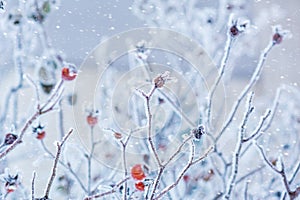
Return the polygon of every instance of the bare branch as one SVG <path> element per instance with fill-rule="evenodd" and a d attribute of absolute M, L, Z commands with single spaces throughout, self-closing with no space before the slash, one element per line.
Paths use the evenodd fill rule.
<path fill-rule="evenodd" d="M 246 128 L 246 125 L 248 121 L 249 117 L 252 112 L 254 108 L 252 105 L 253 91 L 249 96 L 247 110 L 243 119 L 242 125 L 241 125 L 237 143 L 236 142 L 236 147 L 232 161 L 233 164 L 232 169 L 231 176 L 230 176 L 228 184 L 226 188 L 226 192 L 224 196 L 224 199 L 229 199 L 232 191 L 235 184 L 238 171 L 239 164 L 239 160 L 240 154 L 242 148 L 243 140 Z"/>
<path fill-rule="evenodd" d="M 218 142 L 218 141 L 222 135 L 231 123 L 238 109 L 240 104 L 252 87 L 255 85 L 259 78 L 264 65 L 266 59 L 269 53 L 273 47 L 274 45 L 275 44 L 271 41 L 268 45 L 264 50 L 261 55 L 259 61 L 253 74 L 249 82 L 240 94 L 231 111 L 228 117 L 227 116 L 227 120 L 224 124 L 221 130 L 218 134 L 216 138 L 216 142 Z"/>
<path fill-rule="evenodd" d="M 38 117 L 49 112 L 53 110 L 54 106 L 56 105 L 62 94 L 62 91 L 63 81 L 61 81 L 56 88 L 53 93 L 53 95 L 49 97 L 45 104 L 38 110 L 27 120 L 25 124 L 21 130 L 20 134 L 17 139 L 0 154 L 0 159 L 4 157 L 11 151 L 16 148 L 17 145 L 21 143 L 22 143 L 23 137 L 25 133 L 27 130 Z"/>
<path fill-rule="evenodd" d="M 163 196 L 177 185 L 182 178 L 191 166 L 197 163 L 207 157 L 209 153 L 213 150 L 213 147 L 211 147 L 205 152 L 203 156 L 200 157 L 195 160 L 194 158 L 194 154 L 195 148 L 193 141 L 191 141 L 191 155 L 189 161 L 186 166 L 185 166 L 180 174 L 174 183 L 168 186 L 159 193 L 154 199 L 155 200 L 157 200 Z M 153 196 L 152 198 L 149 199 L 153 199 Z"/>
<path fill-rule="evenodd" d="M 78 176 L 76 172 L 75 173 L 70 164 L 66 164 L 60 160 L 59 161 L 59 162 L 64 168 L 70 172 L 79 184 L 83 191 L 87 193 L 88 192 L 86 188 L 85 187 L 85 186 Z M 44 150 L 47 154 L 48 154 L 53 158 L 55 158 L 55 155 L 52 154 L 50 150 L 46 147 L 42 139 L 41 142 L 42 146 Z"/>
<path fill-rule="evenodd" d="M 130 179 L 130 177 L 126 177 L 126 178 L 122 180 L 118 183 L 110 190 L 106 192 L 90 196 L 87 197 L 83 200 L 90 200 L 106 196 L 110 194 L 111 194 L 115 193 L 117 188 L 119 187 L 125 182 Z"/>
<path fill-rule="evenodd" d="M 34 187 L 36 174 L 34 171 L 32 181 L 32 190 L 31 188 L 32 196 L 32 200 L 35 200 L 34 194 L 35 196 L 35 191 Z"/>
<path fill-rule="evenodd" d="M 149 94 L 145 94 L 143 91 L 142 94 L 145 97 L 146 101 L 146 107 L 148 118 L 148 141 L 151 149 L 154 154 L 156 161 L 159 167 L 160 166 L 162 165 L 157 152 L 152 139 L 152 115 L 150 105 L 150 101 L 152 96 L 154 92 L 154 91 L 158 88 L 154 86 L 150 91 Z"/>
<path fill-rule="evenodd" d="M 296 199 L 299 196 L 300 192 L 300 187 L 296 188 L 296 190 L 292 191 L 290 188 L 290 184 L 288 180 L 286 175 L 285 170 L 284 162 L 282 160 L 281 163 L 281 168 L 280 170 L 275 167 L 266 157 L 266 156 L 262 147 L 257 144 L 256 144 L 264 160 L 270 167 L 273 171 L 281 175 L 286 191 L 290 198 L 292 200 Z"/>
<path fill-rule="evenodd" d="M 220 66 L 220 70 L 219 74 L 214 83 L 212 87 L 212 89 L 210 89 L 208 96 L 208 100 L 207 117 L 207 125 L 209 128 L 210 130 L 211 126 L 211 114 L 212 100 L 215 92 L 224 74 L 228 59 L 230 54 L 230 50 L 231 50 L 234 38 L 235 37 L 231 37 L 230 34 L 227 34 L 227 39 L 226 44 L 224 49 L 224 53 Z"/>
<path fill-rule="evenodd" d="M 181 151 L 184 145 L 193 138 L 193 135 L 191 135 L 187 137 L 181 144 L 176 151 L 163 165 L 166 166 L 180 153 L 181 153 Z"/>
<path fill-rule="evenodd" d="M 52 174 L 51 175 L 48 183 L 46 188 L 44 197 L 45 199 L 49 199 L 49 195 L 52 184 L 56 175 L 57 166 L 59 159 L 60 153 L 61 155 L 62 146 L 63 146 L 65 142 L 71 134 L 73 131 L 73 129 L 71 129 L 68 133 L 62 140 L 60 143 L 57 143 L 57 153 L 55 158 L 54 163 L 52 170 Z"/>
<path fill-rule="evenodd" d="M 271 114 L 271 110 L 268 110 L 264 116 L 262 116 L 262 117 L 259 124 L 254 132 L 247 138 L 243 138 L 242 142 L 247 142 L 252 139 L 258 136 L 262 133 L 261 130 L 266 120 L 270 115 Z"/>

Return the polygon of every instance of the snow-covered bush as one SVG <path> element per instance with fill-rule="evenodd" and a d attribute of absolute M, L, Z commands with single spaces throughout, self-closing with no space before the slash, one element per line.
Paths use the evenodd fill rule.
<path fill-rule="evenodd" d="M 282 16 L 280 8 L 272 5 L 266 13 L 256 13 L 253 4 L 246 1 L 204 1 L 136 0 L 128 6 L 130 11 L 145 23 L 144 27 L 104 37 L 101 43 L 91 51 L 80 66 L 75 66 L 74 61 L 53 45 L 45 24 L 59 7 L 61 2 L 54 0 L 29 0 L 25 1 L 0 1 L 1 37 L 1 78 L 0 135 L 1 139 L 0 154 L 0 165 L 2 185 L 0 195 L 2 199 L 192 199 L 295 199 L 300 197 L 299 173 L 300 167 L 299 148 L 300 108 L 298 104 L 300 95 L 297 84 L 282 84 L 270 96 L 265 88 L 273 84 L 264 69 L 269 66 L 268 60 L 274 49 L 283 47 L 292 34 L 278 25 L 272 27 L 268 21 Z M 258 39 L 260 30 L 264 30 L 264 37 Z"/>

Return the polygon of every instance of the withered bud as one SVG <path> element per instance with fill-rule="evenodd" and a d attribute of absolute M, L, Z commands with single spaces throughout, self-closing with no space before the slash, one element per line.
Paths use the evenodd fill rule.
<path fill-rule="evenodd" d="M 200 140 L 203 134 L 204 135 L 205 134 L 205 130 L 203 125 L 199 125 L 198 127 L 191 130 L 191 132 L 193 135 L 195 139 Z"/>
<path fill-rule="evenodd" d="M 114 137 L 117 139 L 121 139 L 122 138 L 122 134 L 117 132 L 114 132 Z"/>
<path fill-rule="evenodd" d="M 237 36 L 239 33 L 239 31 L 236 25 L 232 25 L 234 26 L 230 27 L 230 33 L 232 37 Z"/>
<path fill-rule="evenodd" d="M 273 31 L 272 40 L 273 44 L 276 45 L 280 44 L 283 40 L 283 39 L 287 39 L 291 37 L 292 36 L 289 30 L 285 30 L 279 25 L 277 25 L 273 27 Z"/>
<path fill-rule="evenodd" d="M 12 133 L 7 133 L 5 136 L 4 143 L 5 145 L 9 145 L 13 143 L 13 141 L 14 143 L 16 139 L 17 141 L 18 136 Z"/>
<path fill-rule="evenodd" d="M 249 22 L 248 21 L 244 21 L 242 22 L 239 20 L 236 20 L 232 21 L 232 22 L 229 29 L 229 35 L 230 33 L 231 37 L 235 37 L 244 32 L 248 26 Z"/>
<path fill-rule="evenodd" d="M 276 166 L 277 163 L 277 159 L 276 158 L 272 158 L 271 160 L 271 164 L 274 166 Z"/>
<path fill-rule="evenodd" d="M 153 81 L 155 85 L 156 88 L 162 88 L 167 80 L 170 80 L 169 76 L 170 72 L 168 71 L 164 72 L 164 73 L 157 76 Z"/>
<path fill-rule="evenodd" d="M 280 44 L 282 42 L 283 38 L 283 36 L 281 34 L 277 33 L 274 34 L 272 40 L 273 38 L 273 43 L 276 44 Z"/>

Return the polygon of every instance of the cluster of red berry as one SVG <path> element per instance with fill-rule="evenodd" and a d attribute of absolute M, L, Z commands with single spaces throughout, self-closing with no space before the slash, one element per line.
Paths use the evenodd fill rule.
<path fill-rule="evenodd" d="M 145 189 L 145 183 L 144 185 L 143 181 L 146 177 L 146 176 L 143 169 L 141 164 L 137 164 L 133 166 L 131 170 L 131 176 L 136 180 L 135 187 L 136 189 L 140 191 L 144 191 Z"/>

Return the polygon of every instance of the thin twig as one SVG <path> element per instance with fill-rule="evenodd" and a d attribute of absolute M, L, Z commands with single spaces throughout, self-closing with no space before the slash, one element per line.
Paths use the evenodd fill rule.
<path fill-rule="evenodd" d="M 284 87 L 281 87 L 277 89 L 275 98 L 274 99 L 272 109 L 271 107 L 272 112 L 269 119 L 268 123 L 262 128 L 262 132 L 264 132 L 268 130 L 271 125 L 272 122 L 275 116 L 277 109 L 279 105 L 279 101 L 283 88 Z"/>
<path fill-rule="evenodd" d="M 266 120 L 270 115 L 271 114 L 271 110 L 267 110 L 266 114 L 262 117 L 259 124 L 254 132 L 247 138 L 243 138 L 243 141 L 241 142 L 245 142 L 244 143 L 249 141 L 254 138 L 258 136 L 262 133 L 261 130 Z"/>
<path fill-rule="evenodd" d="M 25 124 L 21 130 L 20 134 L 17 139 L 0 154 L 0 159 L 1 159 L 6 156 L 9 152 L 16 148 L 17 145 L 21 143 L 24 135 L 27 130 L 38 117 L 49 112 L 53 110 L 55 106 L 62 94 L 62 91 L 63 81 L 60 82 L 62 83 L 58 85 L 53 93 L 56 94 L 51 96 L 50 96 L 44 105 L 38 110 L 27 120 Z"/>
<path fill-rule="evenodd" d="M 35 182 L 36 172 L 33 173 L 32 184 L 32 191 L 31 189 L 32 195 L 32 200 L 35 200 L 35 191 L 34 186 Z"/>
<path fill-rule="evenodd" d="M 91 149 L 89 155 L 86 156 L 88 161 L 88 195 L 91 195 L 91 191 L 92 177 L 91 173 L 92 169 L 92 158 L 94 153 L 95 145 L 96 145 L 94 141 L 94 127 L 92 126 L 90 127 L 91 143 Z"/>
<path fill-rule="evenodd" d="M 35 88 L 36 95 L 37 101 L 36 99 L 37 103 L 37 110 L 40 110 L 40 95 L 38 87 L 36 83 L 31 77 L 29 74 L 25 74 L 25 78 L 27 79 L 29 83 L 31 83 L 34 88 Z"/>
<path fill-rule="evenodd" d="M 59 161 L 59 162 L 64 168 L 70 172 L 79 184 L 83 191 L 87 193 L 88 192 L 86 188 L 85 187 L 85 186 L 78 176 L 76 172 L 73 172 L 75 171 L 71 168 L 70 164 L 66 164 L 60 160 Z M 48 154 L 53 158 L 55 158 L 55 155 L 52 154 L 50 150 L 46 147 L 42 139 L 41 142 L 42 146 L 44 150 L 47 154 Z"/>
<path fill-rule="evenodd" d="M 233 156 L 232 163 L 233 163 L 231 175 L 227 186 L 225 196 L 224 194 L 224 199 L 229 199 L 234 186 L 236 181 L 237 173 L 238 175 L 239 160 L 240 154 L 242 147 L 244 135 L 246 130 L 246 126 L 250 115 L 254 109 L 253 105 L 252 107 L 252 102 L 253 94 L 252 92 L 249 97 L 247 110 L 243 119 L 242 126 L 241 124 L 238 140 L 236 144 L 236 149 L 234 153 L 234 158 Z"/>
<path fill-rule="evenodd" d="M 177 185 L 182 178 L 191 166 L 201 161 L 208 156 L 208 155 L 213 149 L 213 147 L 210 147 L 204 154 L 204 155 L 196 159 L 194 159 L 195 151 L 195 147 L 193 141 L 191 141 L 191 155 L 189 161 L 186 166 L 185 166 L 180 174 L 174 183 L 168 186 L 164 189 L 154 198 L 149 198 L 152 199 L 157 200 L 163 196 Z"/>
<path fill-rule="evenodd" d="M 166 161 L 167 162 L 162 165 L 167 166 L 180 152 L 181 154 L 181 151 L 184 145 L 193 138 L 193 135 L 191 135 L 187 137 L 181 144 L 177 149 L 173 155 Z"/>
<path fill-rule="evenodd" d="M 115 193 L 118 187 L 119 187 L 125 182 L 130 179 L 130 177 L 126 177 L 126 178 L 122 180 L 118 183 L 110 190 L 106 192 L 90 196 L 87 197 L 83 200 L 90 200 L 106 196 L 107 195 Z"/>
<path fill-rule="evenodd" d="M 57 153 L 55 157 L 54 164 L 52 169 L 52 173 L 50 177 L 49 181 L 46 188 L 44 197 L 45 199 L 49 199 L 49 195 L 52 184 L 56 175 L 57 166 L 59 159 L 60 153 L 61 155 L 62 146 L 63 146 L 65 142 L 71 134 L 73 131 L 73 129 L 71 129 L 64 137 L 60 143 L 58 141 L 57 144 Z"/>
<path fill-rule="evenodd" d="M 245 186 L 244 195 L 244 200 L 247 200 L 248 198 L 248 194 L 247 194 L 248 192 L 248 188 L 249 182 L 246 182 Z"/>
<path fill-rule="evenodd" d="M 224 74 L 227 63 L 230 53 L 230 52 L 234 38 L 228 32 L 227 37 L 227 39 L 226 44 L 224 49 L 224 53 L 220 66 L 220 70 L 219 74 L 214 83 L 211 90 L 209 91 L 208 98 L 207 119 L 207 127 L 208 125 L 210 131 L 211 127 L 211 114 L 212 100 L 215 92 Z"/>
<path fill-rule="evenodd" d="M 125 179 L 128 175 L 128 172 L 126 158 L 126 148 L 130 138 L 132 134 L 132 133 L 131 131 L 125 140 L 125 141 L 124 143 L 121 139 L 120 142 L 122 146 L 122 155 L 123 163 L 124 173 L 124 177 Z M 127 190 L 128 186 L 127 185 L 127 181 L 125 181 L 124 184 L 124 191 L 123 196 L 124 194 L 123 199 L 126 200 L 127 200 Z"/>
<path fill-rule="evenodd" d="M 0 119 L 0 127 L 2 127 L 7 117 L 8 110 L 9 108 L 9 104 L 11 101 L 12 96 L 15 95 L 15 99 L 17 94 L 19 90 L 23 88 L 23 66 L 21 58 L 20 53 L 23 49 L 21 36 L 23 35 L 23 31 L 21 26 L 20 26 L 16 35 L 16 46 L 14 50 L 14 53 L 18 52 L 18 53 L 15 57 L 14 63 L 18 71 L 19 75 L 19 82 L 17 86 L 12 87 L 6 97 L 4 105 L 4 110 L 2 115 Z"/>
<path fill-rule="evenodd" d="M 64 81 L 61 79 L 58 84 L 57 83 L 51 95 L 48 99 L 44 104 L 44 105 L 41 106 L 41 110 L 45 110 L 47 106 L 49 106 L 51 102 L 53 102 L 54 99 L 58 99 L 57 96 L 60 96 L 62 88 Z"/>
<path fill-rule="evenodd" d="M 6 156 L 9 152 L 16 148 L 17 145 L 23 142 L 22 141 L 24 135 L 27 130 L 31 125 L 38 117 L 40 114 L 38 110 L 37 112 L 32 115 L 27 121 L 22 129 L 20 134 L 17 139 L 17 140 L 13 141 L 15 142 L 13 143 L 4 151 L 0 154 L 0 159 L 1 159 Z"/>
<path fill-rule="evenodd" d="M 267 158 L 263 149 L 263 148 L 256 143 L 255 143 L 259 150 L 264 160 L 270 167 L 273 171 L 281 175 L 283 181 L 284 187 L 285 185 L 286 192 L 291 200 L 295 200 L 300 194 L 300 187 L 297 187 L 293 192 L 290 188 L 290 184 L 288 180 L 286 175 L 285 170 L 284 162 L 282 160 L 281 163 L 281 168 L 280 170 L 275 167 Z"/>
<path fill-rule="evenodd" d="M 224 132 L 231 123 L 236 113 L 241 102 L 252 87 L 255 85 L 259 78 L 264 65 L 266 59 L 269 53 L 275 44 L 271 41 L 268 45 L 264 50 L 260 57 L 259 61 L 253 74 L 249 82 L 240 94 L 233 107 L 228 117 L 227 116 L 227 120 L 224 124 L 221 130 L 218 134 L 216 138 L 216 142 L 218 142 L 218 141 Z"/>
<path fill-rule="evenodd" d="M 257 172 L 258 172 L 265 168 L 265 165 L 262 166 L 257 168 L 251 171 L 237 180 L 236 183 L 237 184 L 238 184 L 250 176 L 251 176 Z"/>
<path fill-rule="evenodd" d="M 150 91 L 149 94 L 146 94 L 142 92 L 142 95 L 145 97 L 146 101 L 146 107 L 148 118 L 148 140 L 151 149 L 154 154 L 156 161 L 159 167 L 160 166 L 162 165 L 157 152 L 152 139 L 152 115 L 150 105 L 150 101 L 153 94 L 157 88 L 157 87 L 154 86 Z"/>
<path fill-rule="evenodd" d="M 289 182 L 290 185 L 294 180 L 296 176 L 300 170 L 300 161 L 295 168 L 296 169 L 292 171 L 294 171 L 291 178 L 290 178 L 288 182 Z"/>

